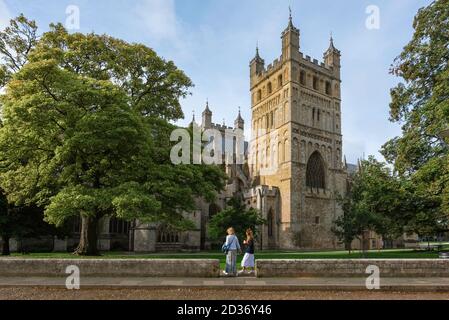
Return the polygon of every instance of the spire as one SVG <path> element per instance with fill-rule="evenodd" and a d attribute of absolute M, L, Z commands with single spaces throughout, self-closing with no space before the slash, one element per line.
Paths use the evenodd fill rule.
<path fill-rule="evenodd" d="M 294 28 L 292 18 L 292 13 L 291 6 L 289 6 L 289 26 L 288 24 L 289 29 L 290 29 Z"/>
<path fill-rule="evenodd" d="M 259 49 L 258 41 L 256 44 L 256 53 L 254 58 L 253 61 L 261 63 L 259 62 L 263 62 L 263 60 L 260 56 Z"/>
<path fill-rule="evenodd" d="M 241 109 L 242 108 L 238 107 L 238 111 L 239 109 L 238 114 L 237 120 L 239 121 L 243 121 L 243 119 L 241 115 Z"/>
<path fill-rule="evenodd" d="M 211 128 L 212 124 L 212 112 L 209 108 L 209 103 L 207 99 L 205 109 L 202 114 L 202 127 L 203 129 L 207 129 Z"/>
<path fill-rule="evenodd" d="M 333 36 L 331 31 L 330 36 L 330 43 L 329 47 L 327 51 L 327 54 L 332 53 L 336 53 L 340 54 L 340 51 L 337 49 L 336 48 L 334 44 L 334 41 Z"/>
<path fill-rule="evenodd" d="M 290 6 L 289 7 L 289 20 L 287 29 L 284 32 L 284 33 L 288 31 L 292 31 L 299 32 L 299 29 L 296 28 L 293 23 L 292 12 L 292 10 Z"/>
<path fill-rule="evenodd" d="M 211 113 L 211 110 L 209 108 L 209 103 L 207 98 L 206 103 L 206 107 L 204 112 L 207 113 Z"/>
<path fill-rule="evenodd" d="M 238 115 L 234 123 L 234 128 L 237 129 L 242 129 L 243 131 L 244 127 L 244 121 L 241 115 L 241 110 L 239 106 L 239 110 Z"/>

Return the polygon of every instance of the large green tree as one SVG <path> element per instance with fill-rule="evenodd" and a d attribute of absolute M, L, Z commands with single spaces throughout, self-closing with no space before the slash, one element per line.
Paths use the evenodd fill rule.
<path fill-rule="evenodd" d="M 219 240 L 225 237 L 228 228 L 233 227 L 240 239 L 246 239 L 245 233 L 248 228 L 252 229 L 255 235 L 257 234 L 257 228 L 267 222 L 263 219 L 262 219 L 258 210 L 251 208 L 247 209 L 244 202 L 237 196 L 229 200 L 227 208 L 213 216 L 209 222 L 209 237 L 214 240 Z"/>
<path fill-rule="evenodd" d="M 157 56 L 153 50 L 142 45 L 132 44 L 104 35 L 69 34 L 61 25 L 52 25 L 49 32 L 45 33 L 27 57 L 29 62 L 8 81 L 5 94 L 2 98 L 4 126 L 0 131 L 1 183 L 11 201 L 18 203 L 37 202 L 46 206 L 46 220 L 59 225 L 71 217 L 81 214 L 82 222 L 81 238 L 77 253 L 97 255 L 97 226 L 99 219 L 105 215 L 113 215 L 127 220 L 138 219 L 150 222 L 162 222 L 185 227 L 182 212 L 194 208 L 194 197 L 201 195 L 210 201 L 223 186 L 223 173 L 215 166 L 172 165 L 169 158 L 170 148 L 169 133 L 174 127 L 167 122 L 182 117 L 179 100 L 187 94 L 191 81 L 171 62 L 167 62 Z"/>
<path fill-rule="evenodd" d="M 410 223 L 414 230 L 422 234 L 429 234 L 444 225 L 449 212 L 448 208 L 449 198 L 449 154 L 448 143 L 440 133 L 449 126 L 449 23 L 449 0 L 435 0 L 427 7 L 420 9 L 414 20 L 413 26 L 415 31 L 412 40 L 405 46 L 403 51 L 397 58 L 392 68 L 392 73 L 403 80 L 391 91 L 391 102 L 390 107 L 391 121 L 402 124 L 402 136 L 393 139 L 384 145 L 382 152 L 386 159 L 393 164 L 398 173 L 409 178 L 411 185 L 409 189 L 411 193 L 410 199 L 415 202 L 416 211 Z"/>
<path fill-rule="evenodd" d="M 338 237 L 351 251 L 351 243 L 354 239 L 358 239 L 364 244 L 366 232 L 371 231 L 375 231 L 386 239 L 394 239 L 404 233 L 404 224 L 407 219 L 407 208 L 402 207 L 406 198 L 406 193 L 402 185 L 402 180 L 393 174 L 386 164 L 378 161 L 373 157 L 369 157 L 369 159 L 360 162 L 358 171 L 352 177 L 351 186 L 349 191 L 345 196 L 340 198 L 339 201 L 343 209 L 344 214 L 337 219 L 333 231 Z"/>

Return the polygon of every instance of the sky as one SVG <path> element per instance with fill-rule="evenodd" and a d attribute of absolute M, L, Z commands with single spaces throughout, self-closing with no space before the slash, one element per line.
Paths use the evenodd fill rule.
<path fill-rule="evenodd" d="M 171 60 L 190 77 L 195 85 L 189 97 L 181 101 L 186 118 L 178 123 L 186 126 L 191 120 L 194 111 L 199 122 L 207 99 L 213 114 L 213 122 L 233 125 L 239 106 L 248 127 L 251 122 L 249 83 L 249 61 L 254 57 L 256 44 L 267 65 L 281 55 L 281 33 L 287 26 L 290 5 L 295 26 L 301 30 L 301 52 L 322 61 L 323 53 L 329 46 L 329 37 L 332 32 L 335 45 L 342 53 L 342 121 L 344 152 L 348 161 L 354 163 L 363 156 L 373 155 L 382 160 L 379 150 L 386 141 L 400 134 L 400 125 L 389 122 L 390 89 L 400 80 L 389 74 L 390 66 L 413 35 L 412 21 L 419 8 L 431 4 L 430 0 L 239 0 L 27 0 L 0 0 L 0 29 L 8 24 L 9 19 L 23 13 L 30 19 L 36 20 L 43 33 L 51 22 L 61 22 L 74 28 L 73 31 L 103 33 L 129 41 L 142 43 L 152 48 L 166 60 Z M 368 28 L 366 23 L 377 11 L 372 11 L 372 6 L 378 7 L 378 25 Z M 79 10 L 79 30 L 74 18 L 73 5 Z"/>

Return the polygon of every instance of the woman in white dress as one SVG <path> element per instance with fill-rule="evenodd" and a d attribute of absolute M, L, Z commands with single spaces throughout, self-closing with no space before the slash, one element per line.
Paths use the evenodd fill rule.
<path fill-rule="evenodd" d="M 243 241 L 246 246 L 245 254 L 242 261 L 241 265 L 244 269 L 239 272 L 239 274 L 243 274 L 247 272 L 250 273 L 248 274 L 254 273 L 255 264 L 254 247 L 254 237 L 253 232 L 251 229 L 247 229 L 249 230 L 246 230 L 246 234 L 247 238 Z"/>

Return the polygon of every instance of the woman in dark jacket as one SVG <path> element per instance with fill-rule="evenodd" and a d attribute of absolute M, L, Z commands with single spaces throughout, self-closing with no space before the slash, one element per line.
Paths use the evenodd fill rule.
<path fill-rule="evenodd" d="M 247 238 L 243 242 L 246 246 L 245 254 L 242 261 L 241 265 L 244 269 L 239 272 L 239 274 L 250 273 L 248 274 L 254 273 L 255 264 L 254 247 L 254 237 L 253 232 L 251 229 L 247 229 L 249 230 L 246 230 L 246 234 Z"/>

